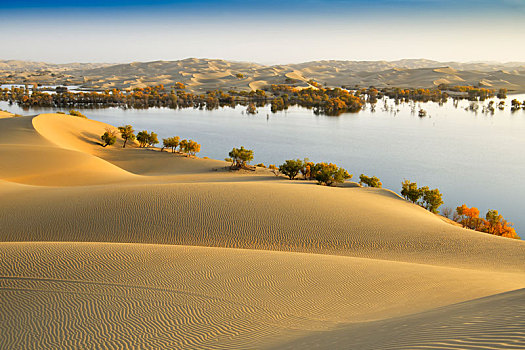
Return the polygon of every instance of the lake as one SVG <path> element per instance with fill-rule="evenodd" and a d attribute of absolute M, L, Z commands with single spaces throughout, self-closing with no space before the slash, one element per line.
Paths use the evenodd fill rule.
<path fill-rule="evenodd" d="M 254 163 L 280 164 L 286 159 L 307 157 L 316 162 L 321 161 L 333 162 L 347 169 L 357 181 L 361 173 L 371 176 L 378 176 L 385 187 L 400 193 L 402 179 L 414 180 L 420 185 L 439 189 L 443 194 L 445 206 L 454 208 L 462 204 L 478 207 L 483 216 L 488 209 L 496 209 L 508 220 L 514 223 L 518 234 L 525 236 L 524 200 L 525 196 L 525 110 L 510 112 L 510 100 L 514 98 L 524 102 L 525 94 L 507 97 L 505 110 L 496 110 L 493 115 L 481 113 L 481 106 L 478 111 L 465 110 L 471 102 L 464 100 L 455 105 L 452 100 L 441 106 L 434 102 L 396 105 L 390 100 L 379 100 L 373 112 L 368 105 L 365 110 L 354 114 L 345 114 L 335 117 L 314 115 L 311 110 L 298 107 L 272 114 L 268 107 L 260 108 L 257 115 L 244 114 L 245 107 L 225 108 L 211 111 L 192 109 L 173 110 L 164 108 L 140 110 L 114 108 L 81 110 L 89 118 L 115 125 L 132 124 L 137 132 L 144 129 L 158 133 L 159 139 L 175 135 L 202 143 L 200 155 L 223 160 L 233 147 L 245 146 L 255 151 Z M 27 114 L 56 111 L 61 109 L 33 109 L 24 111 L 15 105 L 10 106 L 5 102 L 0 102 L 0 109 L 6 109 L 14 113 Z M 418 117 L 418 108 L 424 108 L 428 114 L 423 118 Z M 488 100 L 478 105 L 488 105 Z"/>

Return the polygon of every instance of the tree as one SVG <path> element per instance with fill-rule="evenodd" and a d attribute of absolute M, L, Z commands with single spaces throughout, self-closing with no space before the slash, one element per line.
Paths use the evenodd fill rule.
<path fill-rule="evenodd" d="M 424 207 L 431 212 L 437 214 L 438 212 L 438 208 L 443 204 L 442 195 L 438 189 L 433 189 L 431 190 L 426 186 L 420 189 L 420 190 L 422 194 L 422 198 Z"/>
<path fill-rule="evenodd" d="M 171 148 L 172 153 L 174 153 L 176 148 L 178 147 L 180 142 L 180 138 L 177 136 L 173 137 L 171 137 L 164 139 L 163 140 L 163 148 Z"/>
<path fill-rule="evenodd" d="M 150 134 L 145 129 L 137 134 L 136 138 L 139 143 L 140 148 L 141 147 L 145 147 L 149 144 Z"/>
<path fill-rule="evenodd" d="M 404 198 L 412 202 L 413 203 L 417 203 L 420 198 L 423 195 L 418 187 L 416 182 L 411 182 L 408 180 L 404 180 L 402 183 L 402 187 L 401 194 Z"/>
<path fill-rule="evenodd" d="M 189 146 L 188 140 L 184 139 L 180 141 L 179 146 L 179 151 L 182 153 L 187 153 L 188 151 L 188 144 Z"/>
<path fill-rule="evenodd" d="M 512 227 L 512 223 L 508 222 L 499 214 L 497 210 L 489 210 L 486 215 L 485 225 L 482 229 L 482 231 L 495 235 L 510 238 L 519 239 L 519 237 L 516 233 L 514 228 Z"/>
<path fill-rule="evenodd" d="M 150 146 L 154 146 L 154 145 L 159 143 L 158 136 L 156 133 L 152 132 L 149 134 L 148 143 Z"/>
<path fill-rule="evenodd" d="M 192 140 L 189 140 L 187 144 L 187 151 L 189 155 L 191 155 L 195 156 L 196 154 L 196 153 L 200 152 L 200 149 L 201 145 L 196 142 Z"/>
<path fill-rule="evenodd" d="M 103 147 L 114 145 L 116 141 L 117 137 L 114 130 L 107 128 L 105 133 L 101 136 L 102 141 L 104 142 Z"/>
<path fill-rule="evenodd" d="M 295 159 L 297 160 L 286 160 L 285 163 L 279 166 L 279 171 L 285 175 L 288 176 L 290 180 L 293 180 L 297 175 L 303 168 L 303 161 L 299 159 Z"/>
<path fill-rule="evenodd" d="M 316 171 L 315 178 L 319 184 L 324 184 L 328 186 L 337 185 L 335 184 L 342 183 L 348 179 L 352 178 L 352 175 L 348 173 L 345 169 L 337 167 L 338 166 L 330 162 L 329 164 L 325 163 L 318 163 L 314 166 Z"/>
<path fill-rule="evenodd" d="M 232 168 L 236 167 L 235 168 L 239 169 L 245 167 L 252 159 L 253 161 L 254 154 L 253 150 L 246 149 L 242 146 L 239 148 L 234 148 L 229 152 L 229 156 L 233 161 L 231 169 Z"/>
<path fill-rule="evenodd" d="M 364 184 L 368 186 L 369 187 L 374 187 L 381 188 L 382 186 L 382 184 L 378 178 L 374 176 L 373 177 L 369 177 L 363 174 L 361 174 L 360 177 L 360 184 L 362 185 Z"/>
<path fill-rule="evenodd" d="M 479 217 L 480 212 L 478 208 L 474 207 L 470 208 L 464 204 L 456 208 L 457 217 L 456 218 L 457 222 L 463 225 L 463 227 L 475 230 L 480 230 L 484 224 L 483 219 Z"/>
<path fill-rule="evenodd" d="M 136 140 L 135 139 L 134 131 L 131 125 L 124 125 L 126 126 L 122 126 L 118 127 L 119 130 L 121 134 L 122 139 L 124 140 L 123 147 L 124 149 L 128 140 L 132 141 Z"/>

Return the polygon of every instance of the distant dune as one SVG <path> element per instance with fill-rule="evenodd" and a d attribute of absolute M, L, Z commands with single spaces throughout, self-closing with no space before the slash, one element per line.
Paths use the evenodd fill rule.
<path fill-rule="evenodd" d="M 0 81 L 7 83 L 28 83 L 80 85 L 88 89 L 108 89 L 112 88 L 127 89 L 163 84 L 169 86 L 179 82 L 184 83 L 189 91 L 200 93 L 218 89 L 226 91 L 233 89 L 247 91 L 257 89 L 266 89 L 272 84 L 293 84 L 303 87 L 308 87 L 307 81 L 312 80 L 330 87 L 370 87 L 432 88 L 442 83 L 478 86 L 489 86 L 493 88 L 506 88 L 512 92 L 525 92 L 525 63 L 516 62 L 506 63 L 472 63 L 442 62 L 420 59 L 391 61 L 315 61 L 297 64 L 267 66 L 254 63 L 228 61 L 215 59 L 201 59 L 191 58 L 178 61 L 137 62 L 126 64 L 76 64 L 62 65 L 17 61 L 0 61 Z"/>
<path fill-rule="evenodd" d="M 330 349 L 485 348 L 524 347 L 522 290 L 525 286 L 525 242 L 462 229 L 386 190 L 356 187 L 331 188 L 304 181 L 291 181 L 276 177 L 264 168 L 252 173 L 233 173 L 226 170 L 224 161 L 190 158 L 132 144 L 123 149 L 121 139 L 112 147 L 101 148 L 99 137 L 111 125 L 66 115 L 48 115 L 0 118 L 0 326 L 0 348 L 153 348 L 210 349 L 317 348 Z"/>

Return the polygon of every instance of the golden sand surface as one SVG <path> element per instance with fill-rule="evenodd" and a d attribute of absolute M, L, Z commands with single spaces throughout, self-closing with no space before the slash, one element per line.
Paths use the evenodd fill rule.
<path fill-rule="evenodd" d="M 450 224 L 388 190 L 356 187 L 330 188 L 306 181 L 287 181 L 264 169 L 243 173 L 226 171 L 227 162 L 187 157 L 137 145 L 101 147 L 100 136 L 111 125 L 66 115 L 49 114 L 0 119 L 0 349 L 67 349 L 90 348 L 125 349 L 303 349 L 514 348 L 525 347 L 523 328 L 525 273 L 525 242 L 470 231 Z"/>

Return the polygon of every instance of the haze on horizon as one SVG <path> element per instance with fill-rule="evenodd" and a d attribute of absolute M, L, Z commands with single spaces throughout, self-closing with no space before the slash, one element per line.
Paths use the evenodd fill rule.
<path fill-rule="evenodd" d="M 522 35 L 525 31 L 525 1 L 517 0 L 480 1 L 424 0 L 380 0 L 371 4 L 365 1 L 347 0 L 322 1 L 318 0 L 292 0 L 282 4 L 275 0 L 261 2 L 232 0 L 222 1 L 116 0 L 109 3 L 100 0 L 86 1 L 48 1 L 29 0 L 22 3 L 1 3 L 2 14 L 0 44 L 3 50 L 0 59 L 17 59 L 57 63 L 80 62 L 123 62 L 185 59 L 189 57 L 212 58 L 273 64 L 283 64 L 325 59 L 354 60 L 394 60 L 408 58 L 423 58 L 441 61 L 525 61 L 525 48 L 522 44 Z"/>

